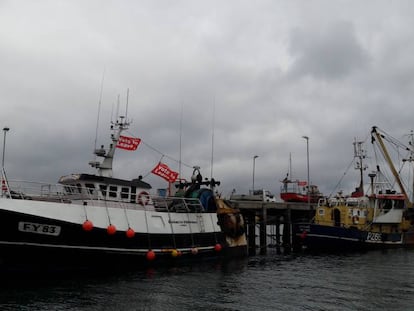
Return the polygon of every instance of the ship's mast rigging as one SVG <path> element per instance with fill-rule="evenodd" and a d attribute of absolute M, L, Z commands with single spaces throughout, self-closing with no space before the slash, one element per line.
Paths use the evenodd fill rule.
<path fill-rule="evenodd" d="M 98 170 L 98 176 L 111 177 L 113 176 L 113 160 L 116 148 L 117 143 L 122 132 L 128 129 L 131 122 L 126 118 L 128 111 L 129 89 L 127 91 L 127 102 L 126 107 L 125 116 L 119 116 L 119 96 L 118 96 L 116 116 L 116 120 L 111 122 L 110 128 L 112 133 L 110 135 L 112 142 L 109 146 L 108 152 L 106 151 L 103 144 L 100 148 L 95 148 L 94 152 L 95 156 L 101 157 L 103 158 L 102 162 L 95 160 L 89 162 L 89 166 L 90 165 Z"/>
<path fill-rule="evenodd" d="M 372 137 L 372 142 L 376 141 L 377 142 L 384 157 L 403 195 L 404 195 L 407 207 L 412 207 L 412 202 L 410 201 L 404 186 L 403 185 L 399 174 L 397 171 L 389 154 L 383 140 L 384 135 L 380 134 L 378 131 L 376 126 L 373 126 L 371 133 Z"/>
<path fill-rule="evenodd" d="M 403 158 L 402 161 L 411 163 L 414 162 L 414 133 L 412 129 L 410 132 L 410 134 L 408 134 L 409 138 L 409 155 L 407 158 Z M 411 202 L 414 202 L 414 165 L 413 167 L 413 175 L 411 179 L 412 179 L 411 194 Z"/>
<path fill-rule="evenodd" d="M 363 172 L 367 169 L 367 165 L 363 164 L 363 161 L 366 157 L 366 151 L 363 147 L 363 142 L 361 141 L 357 141 L 356 138 L 353 144 L 354 146 L 354 157 L 356 160 L 355 165 L 355 169 L 359 170 L 360 174 L 360 184 L 356 191 L 358 196 L 362 196 L 364 195 L 364 191 Z"/>

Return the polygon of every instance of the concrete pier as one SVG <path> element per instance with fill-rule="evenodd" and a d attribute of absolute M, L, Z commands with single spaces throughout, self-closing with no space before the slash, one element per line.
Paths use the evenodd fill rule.
<path fill-rule="evenodd" d="M 315 214 L 316 204 L 300 203 L 248 201 L 246 200 L 238 200 L 240 201 L 231 200 L 232 205 L 240 210 L 246 223 L 246 231 L 250 256 L 257 255 L 257 248 L 259 248 L 259 254 L 264 255 L 267 253 L 268 247 L 275 246 L 278 254 L 282 252 L 287 254 L 300 248 L 298 238 L 292 235 L 292 230 L 293 224 L 303 222 L 310 222 Z M 259 234 L 259 244 L 257 247 L 256 237 L 257 227 Z M 269 238 L 273 243 L 268 243 Z"/>

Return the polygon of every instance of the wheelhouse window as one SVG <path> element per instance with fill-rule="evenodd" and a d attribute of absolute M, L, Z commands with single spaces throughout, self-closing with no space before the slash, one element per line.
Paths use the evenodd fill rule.
<path fill-rule="evenodd" d="M 129 197 L 129 188 L 127 187 L 122 187 L 121 190 L 121 198 L 124 199 L 128 199 Z"/>
<path fill-rule="evenodd" d="M 397 209 L 403 209 L 405 204 L 403 203 L 406 203 L 402 200 L 395 200 L 394 203 L 394 207 Z"/>
<path fill-rule="evenodd" d="M 383 199 L 381 203 L 382 208 L 386 210 L 390 210 L 392 207 L 392 200 L 388 199 L 384 200 Z"/>
<path fill-rule="evenodd" d="M 113 197 L 115 198 L 117 197 L 117 193 L 118 187 L 116 186 L 110 186 L 109 189 L 109 197 Z"/>
<path fill-rule="evenodd" d="M 73 189 L 75 189 L 75 186 L 73 185 L 65 185 L 64 188 L 66 193 L 71 194 L 73 193 Z"/>
<path fill-rule="evenodd" d="M 85 186 L 89 194 L 92 194 L 90 195 L 94 194 L 95 190 L 95 186 L 94 184 L 86 183 Z"/>
<path fill-rule="evenodd" d="M 101 193 L 103 197 L 106 197 L 107 189 L 107 185 L 100 184 L 99 187 Z"/>
<path fill-rule="evenodd" d="M 136 202 L 136 188 L 137 187 L 133 186 L 131 188 L 131 198 L 130 202 L 132 203 Z"/>
<path fill-rule="evenodd" d="M 79 183 L 76 184 L 78 192 L 81 193 L 82 193 L 82 185 Z"/>

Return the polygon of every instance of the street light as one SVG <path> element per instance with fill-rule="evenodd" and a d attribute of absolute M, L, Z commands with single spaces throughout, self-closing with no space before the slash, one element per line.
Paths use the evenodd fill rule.
<path fill-rule="evenodd" d="M 3 128 L 4 134 L 3 145 L 2 162 L 2 169 L 4 173 L 4 168 L 5 152 L 6 138 L 6 134 L 10 129 L 9 127 L 5 127 Z"/>
<path fill-rule="evenodd" d="M 307 185 L 308 189 L 307 192 L 308 206 L 310 210 L 310 181 L 309 164 L 309 137 L 307 136 L 301 136 L 306 140 L 307 146 Z"/>
<path fill-rule="evenodd" d="M 255 172 L 255 162 L 256 158 L 260 157 L 258 155 L 254 155 L 256 156 L 253 156 L 253 178 L 252 191 L 253 193 L 252 194 L 254 195 L 254 188 Z"/>

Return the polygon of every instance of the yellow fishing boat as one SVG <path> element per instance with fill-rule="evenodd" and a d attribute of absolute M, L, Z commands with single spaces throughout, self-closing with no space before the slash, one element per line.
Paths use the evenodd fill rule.
<path fill-rule="evenodd" d="M 407 147 L 374 126 L 371 132 L 371 142 L 378 151 L 389 168 L 393 181 L 385 181 L 385 170 L 377 163 L 376 171 L 368 174 L 370 178 L 370 185 L 367 194 L 364 193 L 363 184 L 363 173 L 365 169 L 362 162 L 365 156 L 357 153 L 358 165 L 361 175 L 361 181 L 360 185 L 353 194 L 347 197 L 339 194 L 334 197 L 320 200 L 315 211 L 315 216 L 312 222 L 307 224 L 296 224 L 295 228 L 296 238 L 300 240 L 305 249 L 309 250 L 340 251 L 395 247 L 403 247 L 414 246 L 414 218 L 413 205 L 409 198 L 409 194 L 402 180 L 401 175 L 403 165 L 414 161 L 414 150 L 412 141 Z M 396 150 L 402 150 L 407 154 L 406 158 L 400 153 L 401 164 L 398 172 L 386 147 L 386 142 L 393 144 Z"/>

